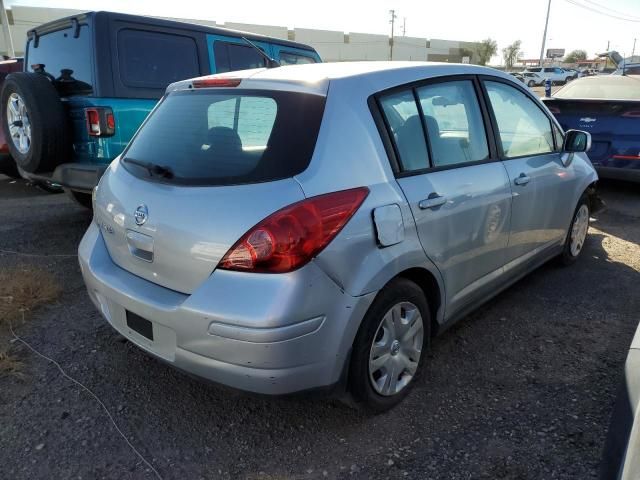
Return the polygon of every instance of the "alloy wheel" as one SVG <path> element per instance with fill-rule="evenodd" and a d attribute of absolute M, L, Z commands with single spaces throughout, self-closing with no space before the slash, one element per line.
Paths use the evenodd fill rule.
<path fill-rule="evenodd" d="M 24 101 L 18 93 L 12 93 L 9 97 L 7 104 L 7 118 L 11 140 L 20 153 L 25 154 L 29 151 L 31 144 L 31 126 L 29 116 Z"/>

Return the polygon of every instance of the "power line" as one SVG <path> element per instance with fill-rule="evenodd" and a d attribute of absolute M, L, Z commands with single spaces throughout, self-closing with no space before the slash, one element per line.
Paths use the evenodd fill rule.
<path fill-rule="evenodd" d="M 586 3 L 588 3 L 597 7 L 605 11 L 606 11 L 610 12 L 616 15 L 620 15 L 626 17 L 630 17 L 636 19 L 640 19 L 640 16 L 636 15 L 630 15 L 625 12 L 622 12 L 611 8 L 600 4 L 591 0 L 582 0 Z"/>
<path fill-rule="evenodd" d="M 587 5 L 579 3 L 575 0 L 564 0 L 568 3 L 595 13 L 619 20 L 637 23 L 640 23 L 640 19 L 630 18 L 601 11 Z"/>

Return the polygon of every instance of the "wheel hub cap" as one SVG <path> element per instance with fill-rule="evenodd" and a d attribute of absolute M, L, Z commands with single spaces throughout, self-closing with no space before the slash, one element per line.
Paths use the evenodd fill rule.
<path fill-rule="evenodd" d="M 369 363 L 369 377 L 374 390 L 381 395 L 388 396 L 396 394 L 405 388 L 411 381 L 416 373 L 423 343 L 424 328 L 422 318 L 419 309 L 413 304 L 409 302 L 400 302 L 392 307 L 383 317 L 378 327 L 370 350 Z"/>
<path fill-rule="evenodd" d="M 571 232 L 571 237 L 570 248 L 572 256 L 577 256 L 580 252 L 586 239 L 589 225 L 589 210 L 587 206 L 583 204 L 576 213 Z"/>

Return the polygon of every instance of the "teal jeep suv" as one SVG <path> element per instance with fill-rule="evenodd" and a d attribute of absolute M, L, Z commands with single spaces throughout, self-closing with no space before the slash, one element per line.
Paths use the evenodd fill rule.
<path fill-rule="evenodd" d="M 208 74 L 278 65 L 321 62 L 318 53 L 310 46 L 290 41 L 219 28 L 146 17 L 107 12 L 90 12 L 46 23 L 29 31 L 25 52 L 25 71 L 8 75 L 0 93 L 2 113 L 1 121 L 11 155 L 22 175 L 35 181 L 46 181 L 61 185 L 80 204 L 90 207 L 92 190 L 111 161 L 119 155 L 170 84 L 176 81 Z"/>

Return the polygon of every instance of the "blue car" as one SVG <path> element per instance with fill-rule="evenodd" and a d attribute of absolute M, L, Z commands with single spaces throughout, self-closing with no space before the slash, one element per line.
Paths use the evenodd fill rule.
<path fill-rule="evenodd" d="M 588 154 L 600 177 L 640 182 L 640 75 L 609 75 L 580 78 L 556 92 L 554 97 L 543 99 L 544 103 L 555 116 L 564 129 L 577 129 L 589 132 L 592 136 L 592 147 Z"/>

